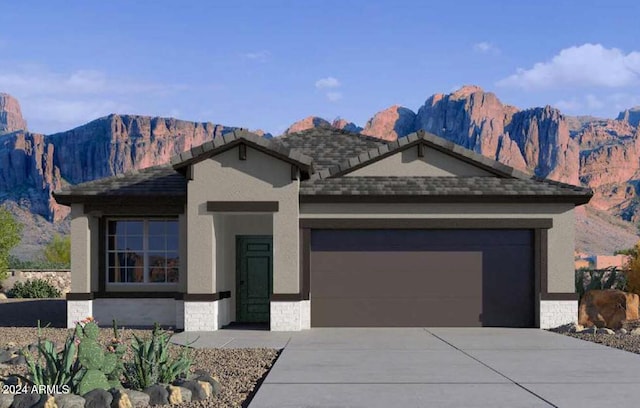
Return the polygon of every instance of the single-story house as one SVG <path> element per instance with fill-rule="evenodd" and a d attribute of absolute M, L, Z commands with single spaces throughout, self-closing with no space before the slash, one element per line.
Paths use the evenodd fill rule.
<path fill-rule="evenodd" d="M 71 207 L 72 290 L 68 295 L 68 325 L 89 315 L 107 325 L 114 319 L 125 325 L 150 325 L 156 322 L 188 331 L 213 331 L 233 322 L 266 322 L 272 330 L 296 331 L 312 327 L 485 326 L 546 328 L 577 320 L 578 299 L 574 291 L 574 208 L 591 200 L 591 189 L 533 177 L 422 130 L 392 142 L 332 129 L 318 128 L 269 140 L 245 131 L 235 131 L 179 154 L 169 164 L 72 186 L 54 194 L 57 202 Z"/>

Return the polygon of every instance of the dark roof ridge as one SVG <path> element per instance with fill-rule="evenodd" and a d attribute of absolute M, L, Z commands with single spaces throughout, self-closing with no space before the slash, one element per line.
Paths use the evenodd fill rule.
<path fill-rule="evenodd" d="M 284 134 L 276 137 L 273 139 L 286 139 L 291 136 L 302 135 L 311 133 L 316 132 L 319 130 L 323 130 L 328 131 L 332 133 L 338 133 L 347 136 L 356 136 L 362 139 L 374 141 L 382 143 L 388 143 L 388 141 L 375 136 L 367 135 L 357 132 L 348 131 L 348 130 L 331 127 L 315 127 L 292 133 Z"/>
<path fill-rule="evenodd" d="M 464 160 L 485 170 L 502 177 L 528 179 L 532 177 L 531 175 L 467 149 L 448 140 L 423 130 L 418 131 L 397 139 L 397 140 L 363 152 L 358 155 L 345 159 L 345 161 L 338 165 L 332 166 L 312 175 L 312 179 L 321 179 L 331 177 L 340 177 L 357 169 L 363 167 L 376 160 L 389 156 L 420 143 L 425 143 L 429 146 L 454 157 Z"/>
<path fill-rule="evenodd" d="M 225 134 L 176 155 L 171 158 L 170 163 L 175 169 L 179 169 L 223 151 L 231 148 L 241 143 L 247 143 L 253 147 L 280 158 L 285 158 L 302 168 L 310 171 L 312 163 L 312 158 L 301 153 L 294 151 L 283 146 L 277 141 L 273 139 L 268 139 L 243 129 L 239 129 Z"/>

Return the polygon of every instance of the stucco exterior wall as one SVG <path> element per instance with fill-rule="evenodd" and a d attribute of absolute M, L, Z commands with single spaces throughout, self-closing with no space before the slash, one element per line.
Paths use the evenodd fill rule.
<path fill-rule="evenodd" d="M 575 291 L 573 256 L 575 244 L 575 227 L 574 206 L 570 204 L 301 204 L 301 218 L 305 219 L 314 218 L 552 218 L 553 226 L 548 232 L 548 293 L 570 293 Z"/>
<path fill-rule="evenodd" d="M 404 176 L 431 177 L 478 176 L 493 176 L 491 173 L 442 153 L 434 149 L 424 147 L 424 157 L 418 157 L 418 147 L 412 147 L 366 166 L 345 175 L 347 177 L 370 176 Z"/>
<path fill-rule="evenodd" d="M 279 211 L 272 214 L 272 229 L 274 245 L 274 293 L 298 293 L 299 287 L 298 250 L 299 246 L 298 227 L 299 206 L 298 202 L 299 180 L 291 180 L 291 165 L 254 149 L 247 147 L 247 160 L 239 160 L 237 147 L 193 165 L 193 179 L 188 184 L 187 222 L 188 226 L 188 252 L 187 256 L 189 268 L 187 287 L 189 293 L 210 293 L 229 289 L 221 287 L 216 281 L 217 271 L 223 264 L 226 269 L 229 265 L 225 262 L 219 263 L 216 259 L 214 248 L 224 248 L 223 253 L 230 253 L 229 242 L 216 243 L 222 237 L 228 237 L 233 228 L 229 229 L 225 226 L 226 218 L 215 216 L 206 210 L 206 201 L 279 201 Z M 226 287 L 229 281 L 221 277 Z"/>
<path fill-rule="evenodd" d="M 90 229 L 92 222 L 90 216 L 84 213 L 84 208 L 83 204 L 73 204 L 71 207 L 71 244 L 70 252 L 71 256 L 71 291 L 75 293 L 87 293 L 91 292 L 92 281 L 90 273 L 92 269 L 93 260 L 92 253 L 92 247 L 97 246 L 92 239 L 92 230 Z"/>

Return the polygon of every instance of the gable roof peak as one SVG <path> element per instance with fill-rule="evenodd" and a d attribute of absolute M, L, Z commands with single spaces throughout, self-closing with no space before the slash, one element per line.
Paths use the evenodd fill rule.
<path fill-rule="evenodd" d="M 494 174 L 499 177 L 508 178 L 529 179 L 533 176 L 458 145 L 453 142 L 423 130 L 419 130 L 394 141 L 366 151 L 350 158 L 346 158 L 341 164 L 333 166 L 311 176 L 311 179 L 319 179 L 339 177 L 366 166 L 373 162 L 392 155 L 417 145 L 422 144 Z"/>
<path fill-rule="evenodd" d="M 287 161 L 299 167 L 303 172 L 307 173 L 312 171 L 312 159 L 305 155 L 287 148 L 276 140 L 264 138 L 245 129 L 240 128 L 215 138 L 201 145 L 194 147 L 171 158 L 170 163 L 174 169 L 178 170 L 232 148 L 240 144 L 245 144 L 279 159 Z"/>

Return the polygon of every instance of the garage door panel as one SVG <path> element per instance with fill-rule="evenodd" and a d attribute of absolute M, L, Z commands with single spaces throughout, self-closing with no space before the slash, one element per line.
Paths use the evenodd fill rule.
<path fill-rule="evenodd" d="M 533 270 L 533 253 L 531 248 L 522 247 L 506 249 L 496 248 L 484 251 L 486 272 L 484 276 L 483 289 L 484 296 L 483 311 L 485 326 L 532 327 L 535 323 L 535 311 L 534 302 L 535 284 Z"/>
<path fill-rule="evenodd" d="M 415 299 L 409 298 L 387 298 L 383 299 L 373 298 L 314 298 L 312 302 L 311 317 L 314 327 L 410 327 L 423 326 L 454 327 L 458 326 L 473 327 L 478 327 L 482 326 L 480 314 L 470 314 L 467 309 L 462 311 L 461 307 L 474 306 L 474 310 L 480 310 L 482 303 L 482 298 L 456 299 L 448 298 Z"/>
<path fill-rule="evenodd" d="M 531 230 L 505 230 L 505 233 L 496 233 L 496 230 L 314 230 L 311 237 L 311 247 L 313 251 L 409 251 L 481 248 L 489 246 L 501 246 L 505 247 L 518 246 L 529 247 L 532 241 Z"/>
<path fill-rule="evenodd" d="M 535 287 L 533 265 L 533 230 L 312 230 L 310 262 L 311 320 L 312 326 L 359 326 L 364 327 L 387 326 L 405 327 L 426 326 L 476 326 L 531 327 L 535 324 Z"/>
<path fill-rule="evenodd" d="M 482 253 L 478 252 L 411 252 L 371 252 L 366 255 L 366 264 L 363 264 L 363 252 L 332 252 L 326 251 L 312 253 L 313 272 L 311 283 L 314 298 L 327 296 L 344 298 L 373 296 L 386 297 L 428 297 L 441 295 L 445 288 L 456 287 L 455 295 L 460 296 L 481 296 L 482 280 Z M 465 285 L 459 285 L 462 280 Z"/>

